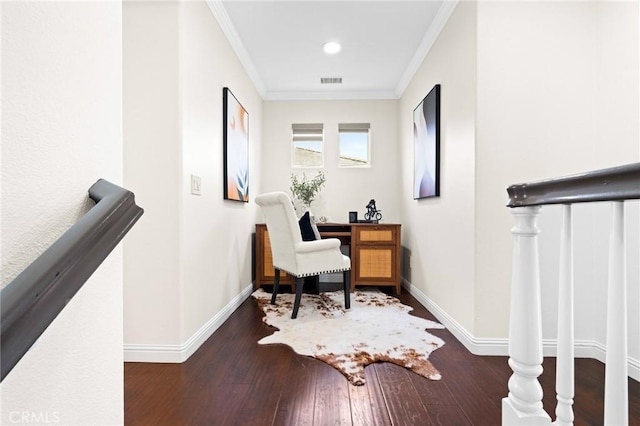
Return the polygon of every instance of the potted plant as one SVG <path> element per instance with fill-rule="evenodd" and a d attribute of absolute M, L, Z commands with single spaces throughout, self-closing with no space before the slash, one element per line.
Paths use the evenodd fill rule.
<path fill-rule="evenodd" d="M 293 195 L 294 201 L 301 203 L 308 209 L 318 193 L 325 183 L 326 179 L 324 173 L 320 170 L 312 179 L 308 180 L 305 173 L 302 174 L 302 178 L 300 178 L 296 175 L 292 173 L 291 176 L 291 185 L 290 190 Z"/>

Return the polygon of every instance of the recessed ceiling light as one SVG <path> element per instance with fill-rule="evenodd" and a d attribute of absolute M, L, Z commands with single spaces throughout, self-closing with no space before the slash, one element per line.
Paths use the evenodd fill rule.
<path fill-rule="evenodd" d="M 341 49 L 341 45 L 337 42 L 332 41 L 324 44 L 323 45 L 323 49 L 326 54 L 334 54 L 338 53 Z"/>

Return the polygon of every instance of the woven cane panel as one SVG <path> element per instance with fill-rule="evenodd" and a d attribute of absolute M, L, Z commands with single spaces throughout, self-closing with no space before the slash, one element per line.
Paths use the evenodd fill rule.
<path fill-rule="evenodd" d="M 393 230 L 360 230 L 360 240 L 364 242 L 377 241 L 393 241 Z"/>
<path fill-rule="evenodd" d="M 264 258 L 263 263 L 263 272 L 265 277 L 274 277 L 275 273 L 273 265 L 273 261 L 272 254 L 268 232 L 266 229 L 263 235 Z"/>
<path fill-rule="evenodd" d="M 392 250 L 368 249 L 359 249 L 359 276 L 362 278 L 392 278 L 393 274 L 392 269 Z"/>

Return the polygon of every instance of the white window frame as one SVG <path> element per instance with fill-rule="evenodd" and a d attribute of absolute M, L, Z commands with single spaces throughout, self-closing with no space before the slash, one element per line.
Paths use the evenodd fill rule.
<path fill-rule="evenodd" d="M 291 167 L 297 169 L 308 169 L 323 168 L 324 166 L 325 149 L 324 144 L 324 123 L 295 123 L 291 125 Z M 320 142 L 320 164 L 308 165 L 296 163 L 296 142 Z"/>
<path fill-rule="evenodd" d="M 338 123 L 338 168 L 371 168 L 371 128 L 370 123 Z M 341 165 L 341 133 L 367 133 L 367 155 L 366 164 L 358 165 Z"/>

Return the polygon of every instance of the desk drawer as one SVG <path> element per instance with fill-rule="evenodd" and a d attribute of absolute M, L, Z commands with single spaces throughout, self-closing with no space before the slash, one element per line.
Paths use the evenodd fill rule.
<path fill-rule="evenodd" d="M 362 247 L 358 250 L 358 264 L 356 268 L 356 275 L 359 280 L 394 280 L 395 276 L 395 247 L 374 247 L 370 248 Z"/>
<path fill-rule="evenodd" d="M 368 226 L 359 226 L 355 227 L 355 236 L 357 244 L 376 244 L 374 245 L 387 244 L 394 245 L 398 240 L 398 227 L 394 225 L 372 225 Z"/>
<path fill-rule="evenodd" d="M 354 278 L 354 285 L 387 285 L 394 286 L 399 293 L 400 289 L 400 225 L 394 224 L 357 224 L 352 227 L 352 274 Z"/>

